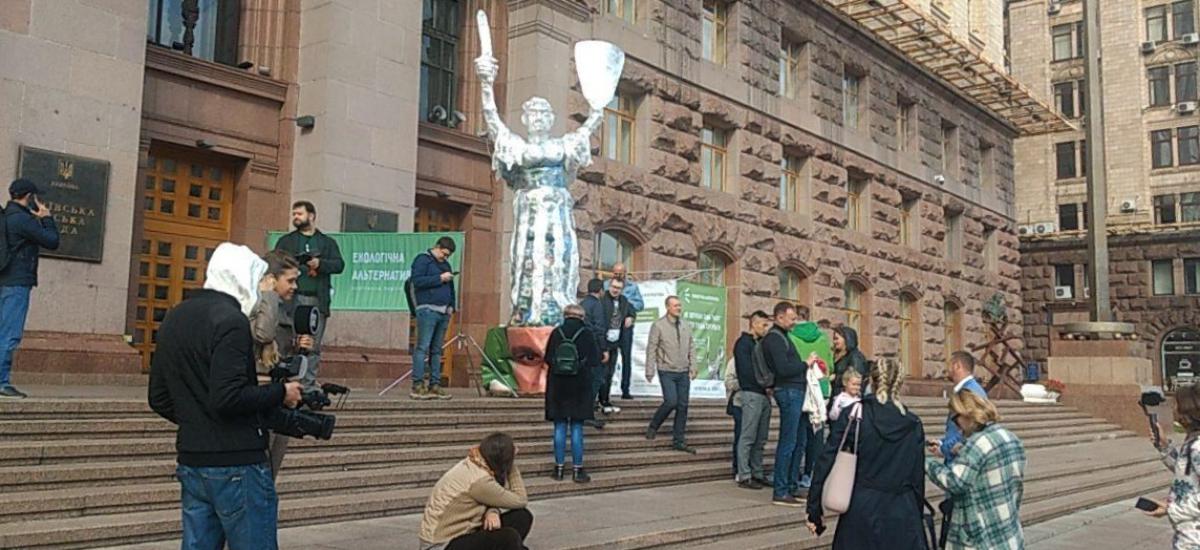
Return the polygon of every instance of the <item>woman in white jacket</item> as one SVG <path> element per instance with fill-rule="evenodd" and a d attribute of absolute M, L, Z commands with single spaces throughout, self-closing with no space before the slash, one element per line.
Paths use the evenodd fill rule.
<path fill-rule="evenodd" d="M 1153 442 L 1162 454 L 1164 464 L 1175 474 L 1166 503 L 1158 502 L 1159 506 L 1155 511 L 1146 512 L 1153 517 L 1168 517 L 1175 531 L 1172 547 L 1176 550 L 1200 548 L 1200 476 L 1197 471 L 1200 466 L 1200 447 L 1197 443 L 1197 437 L 1200 433 L 1200 387 L 1193 385 L 1178 387 L 1175 396 L 1177 421 L 1187 429 L 1187 434 L 1182 444 L 1177 447 L 1161 440 Z"/>

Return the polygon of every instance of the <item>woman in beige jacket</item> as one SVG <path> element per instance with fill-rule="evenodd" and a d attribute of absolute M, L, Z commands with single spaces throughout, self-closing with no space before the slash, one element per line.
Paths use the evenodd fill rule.
<path fill-rule="evenodd" d="M 532 514 L 526 509 L 527 493 L 520 473 L 514 462 L 517 452 L 511 436 L 501 433 L 495 433 L 485 438 L 478 446 L 471 449 L 468 456 L 445 473 L 435 486 L 425 508 L 419 536 L 421 550 L 522 550 L 533 521 Z"/>

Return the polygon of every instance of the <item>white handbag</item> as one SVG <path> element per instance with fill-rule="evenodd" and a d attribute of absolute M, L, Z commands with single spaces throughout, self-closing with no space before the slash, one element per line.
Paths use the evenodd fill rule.
<path fill-rule="evenodd" d="M 825 511 L 840 514 L 844 513 L 848 510 L 852 496 L 855 479 L 857 463 L 858 441 L 861 425 L 862 407 L 861 403 L 856 403 L 852 409 L 844 432 L 838 447 L 838 452 L 833 466 L 825 482 L 822 495 L 822 505 Z M 853 427 L 855 434 L 853 450 L 849 451 L 844 450 L 847 435 Z"/>

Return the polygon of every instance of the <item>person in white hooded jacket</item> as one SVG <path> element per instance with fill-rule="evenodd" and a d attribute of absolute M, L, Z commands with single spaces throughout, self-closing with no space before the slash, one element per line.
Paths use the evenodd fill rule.
<path fill-rule="evenodd" d="M 152 410 L 179 427 L 176 435 L 177 463 L 176 476 L 181 484 L 183 548 L 220 548 L 227 543 L 230 550 L 272 550 L 277 548 L 276 534 L 278 501 L 267 456 L 267 434 L 260 417 L 281 406 L 295 407 L 301 399 L 300 382 L 257 384 L 249 315 L 258 300 L 258 287 L 267 265 L 246 247 L 223 242 L 215 251 L 207 269 L 205 286 L 168 312 L 158 331 L 157 349 L 151 363 L 148 397 Z"/>

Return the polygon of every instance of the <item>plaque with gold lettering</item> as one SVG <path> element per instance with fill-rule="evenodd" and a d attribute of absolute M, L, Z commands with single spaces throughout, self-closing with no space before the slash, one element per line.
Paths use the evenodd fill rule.
<path fill-rule="evenodd" d="M 108 161 L 86 158 L 27 147 L 20 147 L 19 176 L 33 181 L 42 192 L 37 199 L 50 209 L 60 231 L 60 247 L 55 251 L 42 251 L 42 256 L 93 262 L 101 262 L 103 253 L 105 212 L 108 195 L 109 165 Z"/>

